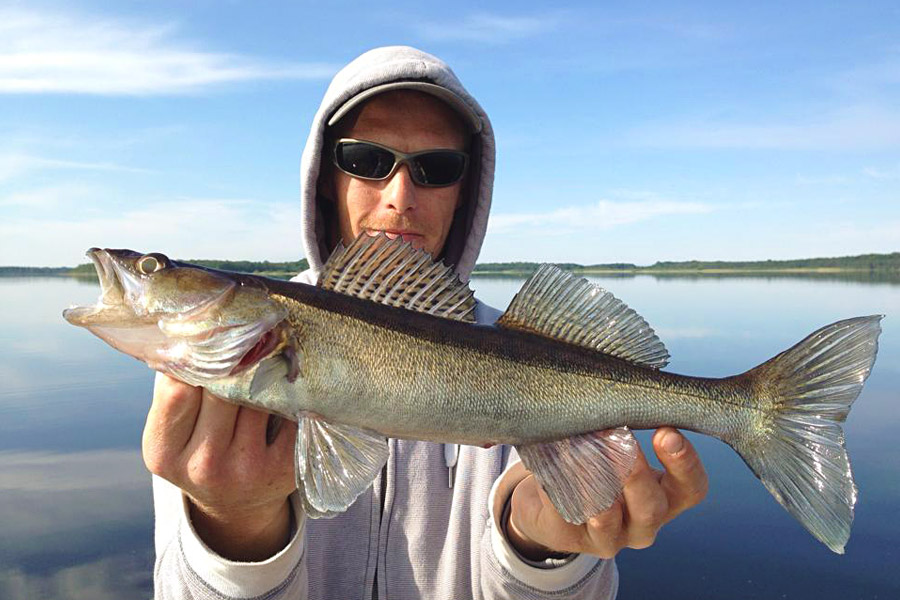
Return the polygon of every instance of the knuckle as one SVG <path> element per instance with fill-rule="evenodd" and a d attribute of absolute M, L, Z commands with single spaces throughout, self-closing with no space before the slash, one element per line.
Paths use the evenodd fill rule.
<path fill-rule="evenodd" d="M 626 505 L 626 519 L 629 524 L 637 525 L 643 530 L 651 528 L 656 529 L 663 523 L 670 509 L 670 501 L 665 489 L 657 485 L 652 487 L 648 487 L 642 494 L 634 496 Z"/>
<path fill-rule="evenodd" d="M 198 391 L 194 388 L 186 384 L 180 382 L 174 381 L 172 385 L 165 390 L 167 399 L 169 403 L 180 403 L 189 401 L 198 397 Z"/>
<path fill-rule="evenodd" d="M 668 512 L 668 505 L 664 502 L 651 502 L 642 506 L 636 510 L 631 511 L 631 521 L 643 527 L 658 527 L 664 520 Z"/>
<path fill-rule="evenodd" d="M 622 548 L 626 547 L 626 542 L 624 532 L 620 531 L 615 533 L 608 533 L 592 532 L 589 543 L 583 544 L 578 549 L 570 550 L 573 552 L 584 552 L 605 559 L 610 559 L 615 557 Z"/>
<path fill-rule="evenodd" d="M 166 404 L 182 402 L 192 399 L 197 398 L 199 390 L 192 386 L 159 373 L 155 381 L 154 392 L 154 401 L 160 401 Z"/>
<path fill-rule="evenodd" d="M 622 509 L 615 505 L 612 508 L 592 517 L 589 522 L 589 526 L 592 533 L 596 537 L 604 539 L 610 539 L 615 537 L 621 529 L 622 525 Z"/>
<path fill-rule="evenodd" d="M 656 539 L 656 533 L 649 533 L 641 537 L 630 542 L 628 547 L 634 549 L 645 549 L 651 547 L 655 543 Z"/>
<path fill-rule="evenodd" d="M 158 432 L 154 429 L 148 426 L 144 430 L 142 437 L 142 455 L 145 465 L 150 472 L 154 474 L 168 479 L 171 474 L 171 466 L 173 457 L 168 446 L 160 441 Z"/>
<path fill-rule="evenodd" d="M 151 473 L 167 479 L 171 476 L 169 465 L 170 463 L 166 458 L 164 454 L 153 449 L 148 449 L 145 447 L 143 454 L 143 459 L 146 467 Z"/>
<path fill-rule="evenodd" d="M 696 504 L 704 500 L 708 496 L 709 490 L 709 486 L 708 481 L 704 479 L 701 485 L 697 487 L 692 491 L 691 498 L 694 504 Z"/>
<path fill-rule="evenodd" d="M 198 487 L 208 488 L 219 487 L 222 483 L 228 479 L 223 462 L 219 458 L 218 454 L 206 445 L 200 445 L 191 455 L 187 461 L 186 466 L 186 473 L 188 480 Z"/>
<path fill-rule="evenodd" d="M 690 471 L 684 481 L 682 496 L 685 503 L 689 506 L 695 505 L 705 499 L 709 492 L 709 483 L 708 478 L 701 464 L 698 462 L 696 467 Z"/>

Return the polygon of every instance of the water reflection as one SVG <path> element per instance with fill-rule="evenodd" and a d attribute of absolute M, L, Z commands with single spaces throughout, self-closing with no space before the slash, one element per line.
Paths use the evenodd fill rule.
<path fill-rule="evenodd" d="M 152 504 L 149 478 L 139 453 L 140 434 L 153 374 L 143 365 L 110 351 L 64 323 L 59 311 L 70 303 L 89 303 L 97 298 L 98 286 L 67 278 L 2 278 L 0 286 L 0 442 L 0 598 L 15 600 L 41 598 L 109 599 L 146 598 L 152 594 Z"/>
<path fill-rule="evenodd" d="M 150 556 L 152 541 L 149 518 L 151 507 L 149 479 L 138 451 L 109 449 L 73 453 L 0 451 L 0 519 L 4 532 L 0 540 L 0 587 L 0 598 L 119 598 L 147 596 L 152 563 Z"/>
<path fill-rule="evenodd" d="M 46 572 L 33 572 L 17 567 L 0 567 L 0 598 L 10 599 L 73 600 L 120 600 L 124 598 L 147 598 L 152 596 L 152 557 L 148 548 L 138 552 L 124 555 L 118 554 Z"/>
<path fill-rule="evenodd" d="M 801 272 L 756 272 L 748 271 L 692 273 L 688 271 L 676 272 L 611 272 L 598 275 L 586 275 L 590 279 L 601 279 L 610 280 L 640 278 L 649 278 L 659 280 L 709 281 L 719 279 L 733 280 L 744 279 L 760 281 L 789 280 L 805 280 L 821 282 L 839 282 L 856 283 L 864 285 L 900 285 L 900 271 L 885 271 L 845 271 L 839 272 L 815 271 Z M 475 275 L 472 279 L 485 280 L 503 280 L 520 281 L 525 279 L 522 275 L 497 273 L 488 275 Z"/>

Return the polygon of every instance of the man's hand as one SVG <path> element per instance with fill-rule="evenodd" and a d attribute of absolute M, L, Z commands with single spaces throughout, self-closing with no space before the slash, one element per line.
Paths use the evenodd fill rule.
<path fill-rule="evenodd" d="M 192 524 L 205 543 L 220 555 L 231 560 L 256 561 L 271 557 L 287 544 L 290 529 L 291 511 L 288 498 L 294 488 L 293 457 L 296 429 L 286 423 L 270 446 L 265 442 L 268 414 L 223 401 L 202 388 L 193 387 L 157 373 L 153 400 L 143 434 L 143 457 L 149 470 L 181 488 L 190 498 Z"/>
<path fill-rule="evenodd" d="M 540 561 L 555 553 L 587 553 L 604 558 L 612 558 L 623 548 L 645 548 L 652 545 L 660 528 L 679 514 L 703 500 L 708 490 L 708 479 L 698 455 L 688 440 L 673 428 L 660 428 L 653 436 L 653 449 L 666 471 L 660 472 L 651 468 L 641 452 L 637 458 L 634 469 L 625 484 L 622 496 L 607 510 L 593 517 L 582 525 L 574 525 L 563 520 L 533 476 L 529 476 L 517 485 L 512 495 L 508 529 L 509 540 L 524 557 Z"/>

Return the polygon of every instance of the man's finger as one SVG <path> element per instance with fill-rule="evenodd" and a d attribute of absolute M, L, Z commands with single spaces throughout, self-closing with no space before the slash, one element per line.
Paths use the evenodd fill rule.
<path fill-rule="evenodd" d="M 669 510 L 669 501 L 656 473 L 648 464 L 644 456 L 641 452 L 636 461 L 634 470 L 627 481 L 623 490 L 623 510 L 628 546 L 634 548 L 646 548 L 654 542 L 659 528 L 665 523 Z"/>
<path fill-rule="evenodd" d="M 295 481 L 294 464 L 294 460 L 297 432 L 297 425 L 294 421 L 284 420 L 281 429 L 271 445 L 267 445 L 268 460 L 272 461 L 276 464 L 281 466 L 282 473 L 281 477 L 287 482 L 287 486 L 292 490 Z"/>
<path fill-rule="evenodd" d="M 244 406 L 239 409 L 237 414 L 233 437 L 233 443 L 241 448 L 250 450 L 261 453 L 266 443 L 266 431 L 269 415 L 268 413 Z"/>
<path fill-rule="evenodd" d="M 656 454 L 666 471 L 660 482 L 666 494 L 669 504 L 667 520 L 696 505 L 706 496 L 708 489 L 708 478 L 699 456 L 689 441 L 676 429 L 667 427 L 657 430 L 653 438 L 653 444 Z"/>
<path fill-rule="evenodd" d="M 190 441 L 201 406 L 201 389 L 182 383 L 158 372 L 155 379 L 153 399 L 148 414 L 143 434 L 143 446 L 145 457 L 152 472 L 157 472 L 151 463 L 168 461 L 171 453 L 180 453 Z"/>
<path fill-rule="evenodd" d="M 202 401 L 199 414 L 191 441 L 191 445 L 195 448 L 205 446 L 211 450 L 222 451 L 230 446 L 234 432 L 239 406 L 220 399 L 204 389 L 202 393 Z"/>
<path fill-rule="evenodd" d="M 604 558 L 613 558 L 627 543 L 627 536 L 624 525 L 624 515 L 623 500 L 617 499 L 610 508 L 588 519 L 583 529 L 585 533 L 583 545 L 579 550 Z"/>

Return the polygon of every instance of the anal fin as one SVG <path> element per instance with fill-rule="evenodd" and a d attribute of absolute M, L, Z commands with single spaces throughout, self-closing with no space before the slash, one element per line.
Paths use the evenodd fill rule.
<path fill-rule="evenodd" d="M 535 476 L 562 517 L 570 523 L 580 524 L 585 522 L 591 517 L 609 508 L 621 494 L 624 484 L 633 467 L 638 451 L 638 443 L 629 429 L 623 427 L 604 431 L 591 432 L 552 442 L 521 445 L 516 448 L 523 463 Z"/>

